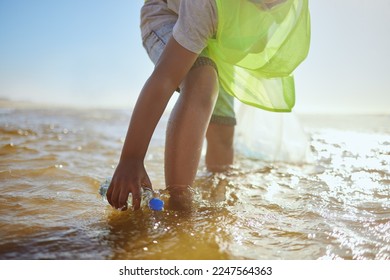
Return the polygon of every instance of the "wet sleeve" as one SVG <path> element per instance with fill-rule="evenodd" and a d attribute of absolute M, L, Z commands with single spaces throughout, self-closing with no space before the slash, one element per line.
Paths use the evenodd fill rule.
<path fill-rule="evenodd" d="M 216 6 L 214 0 L 182 0 L 180 6 L 178 19 L 173 30 L 173 36 L 179 44 L 188 50 L 198 54 L 206 47 L 208 39 L 214 36 L 216 32 Z"/>

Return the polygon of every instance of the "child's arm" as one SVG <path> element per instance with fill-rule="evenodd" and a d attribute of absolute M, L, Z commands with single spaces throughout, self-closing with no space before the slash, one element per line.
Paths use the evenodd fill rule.
<path fill-rule="evenodd" d="M 109 188 L 107 194 L 107 199 L 112 206 L 118 209 L 126 210 L 128 196 L 131 191 L 133 200 L 133 208 L 137 210 L 140 206 L 140 187 L 146 185 L 151 187 L 150 181 L 144 167 L 144 158 L 146 153 L 155 128 L 163 113 L 170 98 L 175 90 L 184 78 L 195 61 L 198 55 L 186 49 L 171 38 L 160 58 L 152 74 L 145 84 L 141 92 L 133 112 L 126 137 L 119 163 L 115 171 Z"/>

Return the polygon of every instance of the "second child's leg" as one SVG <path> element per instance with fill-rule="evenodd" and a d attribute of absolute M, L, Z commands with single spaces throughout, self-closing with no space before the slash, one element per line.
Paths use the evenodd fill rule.
<path fill-rule="evenodd" d="M 207 141 L 206 164 L 208 170 L 212 172 L 221 172 L 225 171 L 233 164 L 234 156 L 233 140 L 234 136 L 234 125 L 227 125 L 212 123 L 211 122 L 206 133 Z"/>
<path fill-rule="evenodd" d="M 234 150 L 233 146 L 234 132 L 234 128 L 236 124 L 234 105 L 234 97 L 226 92 L 222 86 L 220 85 L 218 97 L 211 119 L 211 121 L 206 134 L 207 142 L 207 151 L 205 160 L 206 162 L 207 169 L 212 172 L 222 172 L 227 170 L 233 164 L 234 158 Z"/>

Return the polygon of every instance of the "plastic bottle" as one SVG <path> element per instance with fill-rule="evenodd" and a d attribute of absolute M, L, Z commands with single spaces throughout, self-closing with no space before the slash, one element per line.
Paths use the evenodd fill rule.
<path fill-rule="evenodd" d="M 162 211 L 164 206 L 164 201 L 159 198 L 155 196 L 155 194 L 151 188 L 146 187 L 142 187 L 141 190 L 141 207 L 145 205 L 146 203 L 151 210 L 158 211 Z M 108 178 L 100 185 L 99 193 L 106 201 L 106 194 L 108 189 L 110 185 L 111 180 L 112 179 Z M 132 201 L 132 196 L 130 192 L 128 200 L 128 204 L 131 205 Z"/>

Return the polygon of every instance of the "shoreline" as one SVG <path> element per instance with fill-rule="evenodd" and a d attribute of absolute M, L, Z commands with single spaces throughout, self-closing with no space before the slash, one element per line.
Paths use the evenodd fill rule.
<path fill-rule="evenodd" d="M 69 109 L 87 109 L 116 110 L 129 109 L 129 107 L 123 106 L 92 106 L 64 104 L 46 103 L 40 103 L 32 101 L 22 100 L 13 100 L 5 98 L 0 98 L 0 108 L 19 109 L 54 109 L 58 108 Z M 296 115 L 300 117 L 310 117 L 315 116 L 320 118 L 323 117 L 332 118 L 352 116 L 370 116 L 375 117 L 379 116 L 386 117 L 390 117 L 390 112 L 367 112 L 363 113 L 349 112 L 318 112 L 320 113 L 312 112 L 297 112 L 293 110 L 291 113 Z M 277 113 L 280 114 L 291 114 L 289 113 Z"/>
<path fill-rule="evenodd" d="M 311 130 L 322 129 L 327 129 L 348 130 L 368 132 L 390 134 L 390 113 L 350 113 L 346 112 L 342 113 L 326 113 L 322 112 L 318 113 L 301 113 L 292 111 L 292 113 L 288 113 L 296 116 L 304 127 Z M 0 98 L 0 109 L 8 111 L 9 110 L 45 110 L 49 111 L 58 110 L 65 110 L 78 112 L 91 110 L 92 111 L 122 111 L 128 113 L 133 111 L 133 107 L 105 107 L 93 106 L 89 107 L 85 106 L 74 106 L 67 104 L 49 104 L 26 101 L 17 101 L 4 98 Z M 163 113 L 165 115 L 170 112 L 167 110 Z"/>

